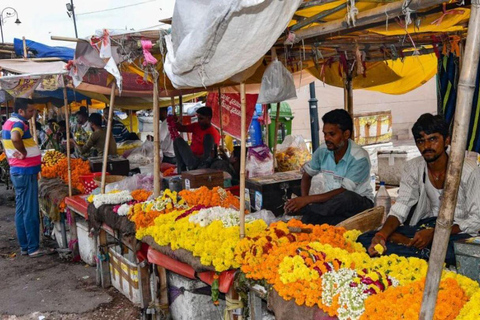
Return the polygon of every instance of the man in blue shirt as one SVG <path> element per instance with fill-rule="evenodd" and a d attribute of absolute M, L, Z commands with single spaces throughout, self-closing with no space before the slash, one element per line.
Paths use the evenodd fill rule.
<path fill-rule="evenodd" d="M 373 193 L 370 183 L 370 171 L 371 167 L 368 152 L 350 139 L 353 131 L 353 120 L 346 110 L 336 109 L 325 114 L 321 119 L 324 123 L 323 131 L 326 141 L 314 153 L 311 161 L 305 164 L 301 185 L 302 196 L 289 200 L 285 205 L 286 213 L 298 213 L 303 215 L 302 222 L 309 224 L 321 224 L 325 223 L 334 225 L 356 214 L 373 207 Z M 323 174 L 326 192 L 322 194 L 309 195 L 312 177 L 320 173 Z"/>
<path fill-rule="evenodd" d="M 130 133 L 124 124 L 118 120 L 114 117 L 112 121 L 112 133 L 116 143 L 120 143 L 125 141 L 130 140 Z M 109 109 L 109 107 L 105 107 L 103 111 L 104 118 L 106 123 L 108 123 Z"/>

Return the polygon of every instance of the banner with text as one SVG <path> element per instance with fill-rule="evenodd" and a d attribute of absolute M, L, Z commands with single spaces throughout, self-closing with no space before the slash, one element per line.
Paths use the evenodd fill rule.
<path fill-rule="evenodd" d="M 240 94 L 228 93 L 226 94 L 221 94 L 222 116 L 222 121 L 223 131 L 238 139 L 241 139 L 241 105 Z M 218 93 L 209 93 L 206 105 L 211 107 L 213 112 L 212 123 L 215 127 L 220 128 L 220 111 L 218 97 Z M 255 105 L 259 94 L 246 94 L 246 116 L 247 134 L 255 109 Z"/>

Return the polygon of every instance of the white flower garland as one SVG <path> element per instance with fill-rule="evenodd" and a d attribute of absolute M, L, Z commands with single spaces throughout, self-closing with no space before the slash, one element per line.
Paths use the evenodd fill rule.
<path fill-rule="evenodd" d="M 120 216 L 126 216 L 128 213 L 130 209 L 130 207 L 132 207 L 133 206 L 126 203 L 124 203 L 118 208 L 117 213 Z"/>
<path fill-rule="evenodd" d="M 115 193 L 103 194 L 95 195 L 93 199 L 93 205 L 94 203 L 95 208 L 99 208 L 100 206 L 108 204 L 111 205 L 126 203 L 127 202 L 133 200 L 132 196 L 131 196 L 129 191 L 121 191 Z"/>
<path fill-rule="evenodd" d="M 198 224 L 202 227 L 206 227 L 216 220 L 222 221 L 224 227 L 226 228 L 239 225 L 240 221 L 239 215 L 239 211 L 233 209 L 217 206 L 209 208 L 202 209 L 197 213 L 190 216 L 189 219 L 190 222 Z M 246 223 L 250 222 L 255 219 L 246 215 L 245 220 Z"/>

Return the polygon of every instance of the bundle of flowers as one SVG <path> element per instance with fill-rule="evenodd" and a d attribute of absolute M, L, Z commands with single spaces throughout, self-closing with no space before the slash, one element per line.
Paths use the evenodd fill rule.
<path fill-rule="evenodd" d="M 131 196 L 129 191 L 122 191 L 114 190 L 106 194 L 90 195 L 87 199 L 87 201 L 94 204 L 95 208 L 98 208 L 103 205 L 114 205 L 126 203 L 133 200 L 132 196 Z"/>
<path fill-rule="evenodd" d="M 42 160 L 42 168 L 45 167 L 50 167 L 55 166 L 58 162 L 60 160 L 66 158 L 66 156 L 62 153 L 58 151 L 54 150 L 49 150 L 43 155 Z"/>
<path fill-rule="evenodd" d="M 90 174 L 90 166 L 88 161 L 84 161 L 80 159 L 71 159 L 71 170 L 72 186 L 78 190 L 83 194 L 84 192 L 84 187 L 82 183 L 81 176 L 85 175 Z M 68 183 L 68 162 L 67 158 L 61 158 L 55 164 L 50 166 L 42 165 L 41 169 L 41 173 L 43 177 L 48 178 L 54 178 L 59 177 L 66 183 Z"/>
<path fill-rule="evenodd" d="M 282 223 L 273 224 L 261 234 L 255 237 L 247 238 L 240 241 L 235 251 L 236 259 L 247 278 L 266 281 L 286 300 L 294 299 L 297 305 L 316 306 L 331 315 L 343 319 L 417 319 L 423 290 L 423 282 L 428 266 L 426 261 L 415 258 L 408 258 L 392 255 L 372 258 L 366 254 L 364 249 L 354 243 L 359 233 L 329 226 L 306 226 L 294 220 L 288 224 Z M 451 299 L 455 305 L 452 309 L 435 315 L 435 319 L 455 319 L 462 309 L 462 319 L 474 319 L 478 312 L 468 310 L 480 302 L 479 285 L 474 281 L 450 271 L 443 271 L 441 290 L 445 291 L 446 296 L 455 296 Z M 402 310 L 406 307 L 392 308 L 389 312 L 384 311 L 402 297 L 418 300 L 418 306 L 411 306 L 409 313 L 417 312 L 414 318 L 402 316 Z M 296 226 L 300 233 L 292 233 L 292 226 Z M 382 308 L 375 308 L 379 301 L 383 303 Z"/>
<path fill-rule="evenodd" d="M 203 227 L 197 223 L 191 222 L 189 218 L 177 219 L 187 210 L 176 210 L 167 214 L 161 215 L 156 218 L 153 226 L 137 230 L 136 238 L 141 239 L 145 236 L 152 236 L 156 243 L 162 246 L 170 245 L 173 250 L 182 248 L 191 252 L 194 256 L 199 257 L 202 264 L 206 266 L 212 266 L 219 272 L 239 267 L 239 263 L 235 261 L 234 251 L 240 239 L 240 231 L 238 226 L 233 226 L 225 227 L 223 220 L 214 220 Z M 246 235 L 250 237 L 255 237 L 264 231 L 267 227 L 266 223 L 262 220 L 256 220 L 245 224 Z M 190 217 L 194 217 L 196 212 L 193 212 Z M 225 210 L 223 207 L 215 210 Z"/>
<path fill-rule="evenodd" d="M 137 230 L 151 226 L 154 224 L 154 220 L 160 215 L 164 214 L 181 209 L 186 209 L 188 208 L 185 203 L 182 199 L 178 201 L 177 192 L 171 192 L 168 188 L 157 198 L 153 200 L 139 203 L 135 204 L 129 208 L 128 215 L 129 219 L 135 223 Z"/>
<path fill-rule="evenodd" d="M 392 288 L 378 294 L 370 296 L 365 302 L 365 310 L 359 319 L 363 320 L 386 319 L 418 319 L 421 305 L 425 279 L 422 279 L 403 286 Z M 451 320 L 456 319 L 462 309 L 467 305 L 468 297 L 455 279 L 451 278 L 446 278 L 440 282 L 434 317 L 435 320 Z"/>
<path fill-rule="evenodd" d="M 229 208 L 225 208 L 218 206 L 214 207 L 202 209 L 197 213 L 190 216 L 189 221 L 193 223 L 199 224 L 201 227 L 205 227 L 209 225 L 214 221 L 221 221 L 224 227 L 226 228 L 234 226 L 239 226 L 240 222 L 240 216 L 239 211 Z M 247 223 L 255 220 L 247 215 L 245 219 L 246 224 Z"/>
<path fill-rule="evenodd" d="M 131 192 L 131 195 L 135 201 L 142 202 L 147 201 L 147 200 L 153 193 L 154 192 L 143 189 L 138 189 Z"/>
<path fill-rule="evenodd" d="M 220 206 L 226 208 L 233 208 L 238 209 L 240 206 L 239 200 L 231 193 L 220 187 L 216 187 L 212 189 L 208 189 L 208 188 L 204 186 L 194 190 L 183 190 L 179 192 L 179 196 L 190 206 L 201 205 L 208 207 Z"/>

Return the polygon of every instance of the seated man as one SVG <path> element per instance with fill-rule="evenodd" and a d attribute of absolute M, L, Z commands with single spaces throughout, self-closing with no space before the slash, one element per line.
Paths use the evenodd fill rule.
<path fill-rule="evenodd" d="M 121 121 L 117 120 L 114 115 L 112 122 L 112 132 L 116 143 L 124 142 L 125 141 L 130 140 L 130 133 L 126 127 Z M 105 107 L 103 111 L 103 116 L 106 123 L 108 123 L 109 109 L 109 107 Z M 134 139 L 137 140 L 139 139 Z"/>
<path fill-rule="evenodd" d="M 168 127 L 167 119 L 168 115 L 168 108 L 160 108 L 160 118 L 161 122 L 160 127 L 160 145 L 163 155 L 163 162 L 165 163 L 176 164 L 175 152 L 174 151 L 173 143 Z"/>
<path fill-rule="evenodd" d="M 212 113 L 212 109 L 209 107 L 202 107 L 197 110 L 197 114 L 198 122 L 186 126 L 178 123 L 176 125 L 178 131 L 183 132 L 192 132 L 192 142 L 190 147 L 183 138 L 179 137 L 174 140 L 174 148 L 177 164 L 177 171 L 192 170 L 202 167 L 208 167 L 209 163 L 212 159 L 212 152 L 215 146 L 219 144 L 220 138 L 220 133 L 211 125 Z"/>
<path fill-rule="evenodd" d="M 311 161 L 304 165 L 304 171 L 301 184 L 302 197 L 290 199 L 285 205 L 285 212 L 290 213 L 299 213 L 303 215 L 302 222 L 310 224 L 329 224 L 334 225 L 356 214 L 373 207 L 373 195 L 370 183 L 370 162 L 368 153 L 350 138 L 353 131 L 353 120 L 347 111 L 340 109 L 336 109 L 325 114 L 322 118 L 324 124 L 323 131 L 326 141 L 314 153 Z M 309 195 L 312 177 L 322 172 L 325 182 L 326 192 L 322 194 Z"/>
<path fill-rule="evenodd" d="M 387 254 L 397 254 L 402 256 L 428 259 L 433 238 L 435 225 L 441 203 L 448 160 L 447 149 L 450 143 L 449 127 L 442 117 L 424 113 L 413 126 L 412 131 L 418 149 L 423 156 L 410 160 L 404 167 L 401 179 L 398 197 L 380 231 L 367 233 L 359 237 L 359 241 L 368 249 L 368 253 L 373 256 L 378 254 L 375 245 L 380 244 Z M 458 199 L 454 215 L 454 224 L 451 231 L 446 257 L 446 262 L 451 265 L 455 264 L 453 241 L 475 235 L 480 229 L 480 170 L 473 161 L 465 158 L 458 195 Z"/>
<path fill-rule="evenodd" d="M 79 153 L 80 154 L 88 157 L 91 149 L 93 149 L 96 151 L 96 155 L 101 156 L 103 155 L 106 141 L 106 128 L 102 128 L 102 116 L 97 113 L 92 113 L 89 117 L 89 121 L 93 132 L 84 146 L 80 146 L 72 139 L 70 140 L 75 146 Z M 117 147 L 114 139 L 112 133 L 110 137 L 108 152 L 108 155 L 117 155 Z"/>

